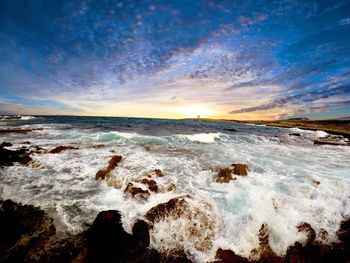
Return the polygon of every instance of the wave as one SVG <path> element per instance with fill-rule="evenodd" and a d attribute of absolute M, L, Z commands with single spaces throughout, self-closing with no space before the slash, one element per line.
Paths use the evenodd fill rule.
<path fill-rule="evenodd" d="M 1 117 L 0 115 L 0 120 L 7 121 L 12 120 L 10 121 L 15 120 L 29 120 L 37 118 L 37 117 L 27 115 L 23 116 L 19 115 L 2 115 Z"/>

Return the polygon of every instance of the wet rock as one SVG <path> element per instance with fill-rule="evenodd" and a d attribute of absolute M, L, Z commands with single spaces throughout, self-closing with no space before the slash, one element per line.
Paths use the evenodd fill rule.
<path fill-rule="evenodd" d="M 305 222 L 301 222 L 297 227 L 297 228 L 299 232 L 303 232 L 307 234 L 307 242 L 312 242 L 314 241 L 316 237 L 316 233 L 314 229 L 313 229 L 309 223 Z"/>
<path fill-rule="evenodd" d="M 141 188 L 133 186 L 133 184 L 129 182 L 127 186 L 124 191 L 126 193 L 130 194 L 132 197 L 145 200 L 146 199 L 150 196 L 150 194 L 148 190 L 144 190 Z"/>
<path fill-rule="evenodd" d="M 14 150 L 10 150 L 3 147 L 9 147 L 11 143 L 7 143 L 5 142 L 0 145 L 0 166 L 11 166 L 16 162 L 20 163 L 24 165 L 27 165 L 32 159 L 31 160 L 29 149 L 25 148 L 25 147 L 20 149 Z"/>
<path fill-rule="evenodd" d="M 111 171 L 112 171 L 117 167 L 118 163 L 122 160 L 122 156 L 116 155 L 110 159 L 110 160 L 106 169 L 102 169 L 97 172 L 95 176 L 96 181 L 97 180 L 101 180 L 105 179 L 105 178 L 110 176 Z"/>
<path fill-rule="evenodd" d="M 154 172 L 157 178 L 158 177 L 163 177 L 164 175 L 160 169 L 155 169 Z"/>
<path fill-rule="evenodd" d="M 45 212 L 34 206 L 17 204 L 10 200 L 0 201 L 0 262 L 69 262 L 77 251 L 78 245 L 72 240 L 67 239 L 65 240 L 60 239 L 55 236 L 55 228 L 53 224 L 53 219 L 47 216 Z M 74 240 L 78 240 L 76 237 Z"/>
<path fill-rule="evenodd" d="M 242 176 L 247 176 L 248 174 L 248 170 L 249 170 L 247 165 L 245 164 L 233 164 L 234 167 L 233 172 L 234 174 Z"/>
<path fill-rule="evenodd" d="M 30 161 L 31 163 L 32 159 L 29 155 L 24 155 L 22 159 L 21 159 L 19 163 L 23 165 L 28 165 Z"/>
<path fill-rule="evenodd" d="M 96 173 L 95 178 L 97 180 L 102 180 L 106 178 L 108 172 L 106 171 L 108 170 L 103 169 L 101 170 L 100 170 Z"/>
<path fill-rule="evenodd" d="M 299 137 L 302 135 L 299 133 L 290 133 L 289 136 L 295 136 Z"/>
<path fill-rule="evenodd" d="M 148 185 L 149 190 L 153 192 L 157 192 L 155 193 L 159 192 L 159 189 L 157 184 L 156 181 L 145 178 L 140 181 L 143 185 L 144 184 Z"/>
<path fill-rule="evenodd" d="M 211 216 L 213 212 L 213 208 L 210 204 L 203 202 L 198 202 L 187 196 L 174 198 L 165 203 L 159 204 L 148 211 L 145 215 L 153 231 L 157 232 L 158 227 L 169 235 L 161 240 L 153 240 L 159 247 L 166 246 L 167 253 L 163 254 L 161 252 L 162 258 L 172 256 L 185 254 L 191 257 L 185 244 L 192 243 L 194 248 L 198 251 L 208 251 L 212 248 L 214 238 L 217 232 L 217 227 L 215 219 Z"/>
<path fill-rule="evenodd" d="M 176 185 L 174 183 L 170 183 L 163 186 L 164 191 L 169 192 L 175 191 L 176 189 Z"/>
<path fill-rule="evenodd" d="M 215 181 L 219 183 L 228 183 L 232 180 L 236 180 L 235 176 L 234 178 L 233 175 L 233 170 L 229 168 L 225 168 L 220 170 L 217 177 Z"/>
<path fill-rule="evenodd" d="M 320 181 L 313 179 L 312 182 L 313 185 L 317 187 L 319 184 L 320 186 Z"/>
<path fill-rule="evenodd" d="M 302 244 L 298 242 L 288 248 L 287 252 L 284 258 L 284 261 L 293 263 L 296 262 L 342 262 L 349 262 L 350 256 L 350 220 L 342 221 L 340 228 L 337 232 L 337 235 L 340 242 L 336 243 L 329 244 L 323 244 L 319 242 L 315 241 L 315 235 L 314 231 L 311 226 L 307 223 L 303 223 L 299 225 L 299 228 L 307 233 L 308 237 L 306 244 Z"/>
<path fill-rule="evenodd" d="M 12 143 L 4 142 L 0 144 L 1 149 L 3 147 L 10 147 L 14 145 Z"/>
<path fill-rule="evenodd" d="M 259 248 L 257 249 L 253 249 L 251 253 L 252 257 L 257 259 L 259 263 L 260 262 L 264 262 L 279 263 L 283 262 L 282 258 L 277 256 L 273 251 L 270 246 L 269 243 L 269 237 L 270 229 L 268 225 L 266 224 L 262 224 L 261 228 L 260 228 L 258 236 L 259 244 Z"/>
<path fill-rule="evenodd" d="M 78 149 L 78 148 L 71 146 L 59 146 L 49 151 L 49 153 L 55 154 L 60 153 L 63 151 L 68 150 Z"/>
<path fill-rule="evenodd" d="M 314 145 L 325 145 L 342 146 L 350 146 L 350 143 L 348 142 L 344 142 L 346 141 L 335 139 L 337 140 L 331 139 L 316 139 L 318 140 L 314 140 Z"/>
<path fill-rule="evenodd" d="M 108 164 L 107 171 L 109 172 L 115 169 L 115 168 L 122 159 L 122 156 L 118 155 L 114 155 L 111 159 Z"/>
<path fill-rule="evenodd" d="M 236 132 L 237 130 L 233 128 L 228 128 L 224 129 L 225 131 Z"/>
<path fill-rule="evenodd" d="M 318 234 L 318 237 L 322 240 L 327 240 L 328 236 L 328 233 L 325 229 L 321 228 Z"/>
<path fill-rule="evenodd" d="M 107 263 L 112 262 L 160 262 L 159 254 L 156 251 L 147 249 L 150 243 L 149 231 L 149 227 L 147 223 L 141 220 L 137 221 L 134 225 L 132 235 L 125 232 L 122 226 L 120 213 L 115 210 L 106 211 L 100 212 L 94 221 L 92 226 L 87 235 L 87 245 L 85 249 L 85 252 L 80 255 L 83 259 L 82 262 L 105 262 Z"/>
<path fill-rule="evenodd" d="M 93 147 L 91 148 L 98 148 L 96 149 L 101 148 L 105 147 L 105 144 L 96 144 L 91 146 Z"/>
<path fill-rule="evenodd" d="M 235 254 L 233 251 L 229 250 L 224 250 L 220 248 L 220 249 L 217 250 L 215 258 L 215 261 L 211 263 L 217 262 L 226 263 L 248 263 L 249 261 L 249 260 L 240 256 Z"/>

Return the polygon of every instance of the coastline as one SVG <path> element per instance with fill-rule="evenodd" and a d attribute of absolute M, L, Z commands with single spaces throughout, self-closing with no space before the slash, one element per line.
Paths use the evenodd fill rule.
<path fill-rule="evenodd" d="M 218 122 L 229 122 L 260 125 L 263 125 L 271 127 L 290 128 L 297 128 L 305 130 L 314 130 L 312 131 L 320 130 L 335 135 L 340 135 L 349 138 L 350 136 L 350 121 L 348 120 L 288 120 L 282 120 L 270 121 L 264 120 L 248 121 L 217 119 L 201 118 L 197 119 L 193 118 L 194 119 L 185 119 L 195 121 Z"/>

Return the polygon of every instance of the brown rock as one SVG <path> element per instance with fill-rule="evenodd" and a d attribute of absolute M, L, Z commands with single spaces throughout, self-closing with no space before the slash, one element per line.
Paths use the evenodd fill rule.
<path fill-rule="evenodd" d="M 217 250 L 216 254 L 215 261 L 211 263 L 217 262 L 226 263 L 248 263 L 249 261 L 249 260 L 240 256 L 235 254 L 233 251 L 229 250 L 224 250 L 220 248 L 220 249 Z"/>
<path fill-rule="evenodd" d="M 314 241 L 316 237 L 316 233 L 314 229 L 313 229 L 309 223 L 305 222 L 301 222 L 297 227 L 297 228 L 299 232 L 303 232 L 307 234 L 307 243 L 312 242 Z"/>
<path fill-rule="evenodd" d="M 259 248 L 257 249 L 253 249 L 251 253 L 253 257 L 258 258 L 258 262 L 280 263 L 283 262 L 282 258 L 276 255 L 272 250 L 269 244 L 269 237 L 270 229 L 267 224 L 262 224 L 261 228 L 260 228 L 258 236 L 259 244 Z"/>
<path fill-rule="evenodd" d="M 115 169 L 115 168 L 122 159 L 122 156 L 118 155 L 116 155 L 112 157 L 108 164 L 107 171 L 109 172 Z"/>
<path fill-rule="evenodd" d="M 154 171 L 156 176 L 159 177 L 163 177 L 164 175 L 160 169 L 155 169 Z"/>
<path fill-rule="evenodd" d="M 153 192 L 157 192 L 155 193 L 159 192 L 159 189 L 157 184 L 156 181 L 145 178 L 140 181 L 143 185 L 144 184 L 148 185 L 149 190 Z"/>
<path fill-rule="evenodd" d="M 78 149 L 78 148 L 71 146 L 59 146 L 49 151 L 49 153 L 55 154 L 60 153 L 63 151 L 68 150 L 74 149 Z"/>
<path fill-rule="evenodd" d="M 105 147 L 105 144 L 96 144 L 91 146 L 93 147 L 91 148 L 101 148 Z"/>
<path fill-rule="evenodd" d="M 220 170 L 216 179 L 216 182 L 221 183 L 228 183 L 232 180 L 236 180 L 237 179 L 233 177 L 232 169 L 229 168 L 225 168 Z"/>
<path fill-rule="evenodd" d="M 248 170 L 249 170 L 247 165 L 245 164 L 233 164 L 234 167 L 233 172 L 234 174 L 242 176 L 247 176 L 248 174 Z"/>
<path fill-rule="evenodd" d="M 122 156 L 116 155 L 115 154 L 110 160 L 106 169 L 102 169 L 97 172 L 95 176 L 96 181 L 97 180 L 101 180 L 105 179 L 105 178 L 110 176 L 110 172 L 115 169 L 115 168 L 122 159 Z"/>
<path fill-rule="evenodd" d="M 95 178 L 97 180 L 102 180 L 106 178 L 108 174 L 107 170 L 103 169 L 101 170 L 100 170 L 96 173 Z"/>
<path fill-rule="evenodd" d="M 127 186 L 124 191 L 124 192 L 129 194 L 133 196 L 131 197 L 142 199 L 147 199 L 150 195 L 149 191 L 147 190 L 143 190 L 143 189 L 138 187 L 134 187 L 132 183 L 129 182 Z"/>
<path fill-rule="evenodd" d="M 28 165 L 28 163 L 32 161 L 32 158 L 28 155 L 24 155 L 22 159 L 20 160 L 20 164 L 24 165 Z"/>

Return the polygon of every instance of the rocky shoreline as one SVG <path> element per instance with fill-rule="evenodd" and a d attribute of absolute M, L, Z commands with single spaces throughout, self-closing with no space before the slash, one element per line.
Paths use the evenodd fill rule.
<path fill-rule="evenodd" d="M 183 251 L 178 251 L 173 254 L 164 254 L 148 247 L 150 243 L 150 236 L 149 232 L 152 227 L 152 221 L 169 213 L 176 212 L 176 208 L 183 203 L 182 199 L 172 199 L 166 203 L 158 205 L 150 210 L 146 215 L 144 220 L 135 221 L 131 235 L 122 228 L 120 211 L 114 210 L 103 211 L 98 214 L 90 228 L 83 233 L 62 238 L 57 235 L 53 220 L 45 212 L 38 208 L 30 205 L 22 205 L 9 200 L 0 201 L 0 262 L 70 262 L 74 263 L 89 262 L 179 262 L 191 262 Z M 289 247 L 285 256 L 279 257 L 272 251 L 269 245 L 269 227 L 263 224 L 258 235 L 260 247 L 252 251 L 252 255 L 249 259 L 242 257 L 229 250 L 218 249 L 213 262 L 289 262 L 347 262 L 350 258 L 350 219 L 343 221 L 337 233 L 339 242 L 326 245 L 314 240 L 316 236 L 314 229 L 306 222 L 298 226 L 299 231 L 307 233 L 308 240 L 305 244 L 297 243 Z"/>

